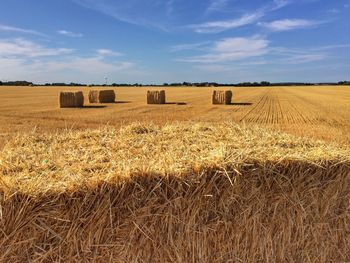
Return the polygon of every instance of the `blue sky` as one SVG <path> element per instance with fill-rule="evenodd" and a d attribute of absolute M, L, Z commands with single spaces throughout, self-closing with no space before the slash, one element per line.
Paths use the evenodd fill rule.
<path fill-rule="evenodd" d="M 0 80 L 29 80 L 37 83 L 62 82 L 103 83 L 106 76 L 110 82 L 125 83 L 156 83 L 189 81 L 193 82 L 212 81 L 233 83 L 247 81 L 337 81 L 350 79 L 350 0 L 216 0 L 34 0 L 0 0 Z"/>

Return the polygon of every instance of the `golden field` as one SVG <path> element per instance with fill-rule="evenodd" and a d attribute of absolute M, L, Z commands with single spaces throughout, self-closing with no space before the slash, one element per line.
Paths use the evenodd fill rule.
<path fill-rule="evenodd" d="M 345 86 L 318 86 L 314 87 L 282 87 L 232 88 L 234 105 L 225 106 L 211 105 L 211 99 L 212 91 L 217 88 L 165 88 L 168 105 L 146 105 L 146 92 L 153 89 L 145 87 L 140 88 L 127 87 L 115 88 L 118 104 L 96 104 L 90 105 L 86 103 L 87 107 L 82 109 L 58 109 L 58 93 L 63 90 L 83 90 L 85 97 L 85 101 L 88 101 L 88 92 L 95 87 L 0 87 L 0 141 L 4 142 L 6 135 L 19 131 L 27 131 L 34 128 L 47 132 L 65 128 L 98 128 L 102 125 L 107 124 L 119 126 L 123 124 L 139 121 L 158 123 L 165 123 L 175 121 L 232 121 L 249 124 L 253 123 L 274 128 L 294 134 L 350 144 L 350 88 Z"/>
<path fill-rule="evenodd" d="M 211 105 L 212 88 L 166 88 L 168 105 L 146 105 L 146 91 L 150 88 L 116 88 L 117 103 L 87 105 L 80 109 L 58 109 L 57 95 L 60 90 L 83 90 L 86 96 L 90 88 L 59 88 L 43 87 L 19 88 L 1 87 L 0 122 L 2 141 L 0 153 L 0 262 L 345 262 L 350 261 L 350 150 L 349 120 L 350 89 L 345 87 L 310 87 L 232 88 L 234 104 L 225 106 Z"/>

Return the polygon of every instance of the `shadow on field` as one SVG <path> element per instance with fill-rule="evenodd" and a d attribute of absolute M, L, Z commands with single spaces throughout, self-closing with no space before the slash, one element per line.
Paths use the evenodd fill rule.
<path fill-rule="evenodd" d="M 248 262 L 255 262 L 257 258 L 264 262 L 269 262 L 271 258 L 290 258 L 295 262 L 301 262 L 300 248 L 306 248 L 302 254 L 312 262 L 319 262 L 320 258 L 335 258 L 334 262 L 346 262 L 349 250 L 344 244 L 335 249 L 331 246 L 348 243 L 349 234 L 343 233 L 348 226 L 349 214 L 343 203 L 350 198 L 349 163 L 325 163 L 323 168 L 306 160 L 287 159 L 283 162 L 277 161 L 257 161 L 251 166 L 242 165 L 237 169 L 229 166 L 222 169 L 205 168 L 195 176 L 190 172 L 181 176 L 170 174 L 166 176 L 154 173 L 141 174 L 132 174 L 126 179 L 117 179 L 119 183 L 109 183 L 100 178 L 87 187 L 80 183 L 60 193 L 53 191 L 41 193 L 39 187 L 40 198 L 35 198 L 16 190 L 16 185 L 9 187 L 14 193 L 0 203 L 4 212 L 0 220 L 1 227 L 0 242 L 0 262 L 22 262 L 29 257 L 44 258 L 27 248 L 49 244 L 52 261 L 69 261 L 73 255 L 104 262 L 113 257 L 123 262 L 136 262 L 140 257 L 140 250 L 143 258 L 154 258 L 153 251 L 157 251 L 156 262 L 168 262 L 177 257 L 183 262 L 204 262 L 211 262 L 212 258 L 217 259 L 244 258 Z M 177 252 L 168 245 L 166 240 L 168 236 L 175 237 L 176 242 L 182 246 Z M 96 238 L 109 241 L 108 247 L 92 245 Z M 133 248 L 126 253 L 119 248 L 126 244 Z M 312 220 L 321 219 L 327 227 L 321 227 Z M 135 226 L 136 222 L 143 226 L 147 226 L 147 236 L 141 228 Z M 291 229 L 303 229 L 302 234 L 287 231 Z M 13 215 L 22 210 L 15 219 L 16 226 L 22 226 L 15 228 Z M 78 239 L 87 249 L 81 249 L 77 244 Z M 319 208 L 324 205 L 333 208 L 324 211 Z M 62 220 L 56 219 L 57 215 L 63 215 L 68 219 Z M 291 202 L 296 195 L 303 201 Z M 270 213 L 276 213 L 276 220 L 271 220 Z M 275 249 L 267 249 L 265 244 L 271 244 Z M 187 251 L 204 251 L 192 255 Z M 321 246 L 325 247 L 318 253 L 314 252 Z M 150 211 L 154 211 L 157 216 L 150 216 Z M 64 237 L 61 242 L 57 242 L 57 237 Z M 274 210 L 279 205 L 284 208 Z M 168 220 L 170 216 L 177 220 Z M 258 244 L 253 247 L 246 244 Z M 149 242 L 150 236 L 155 241 Z M 259 211 L 270 211 L 263 214 Z M 213 248 L 214 244 L 221 249 Z M 212 228 L 208 232 L 208 224 Z M 315 195 L 315 188 L 319 193 Z M 252 229 L 251 222 L 255 224 Z"/>
<path fill-rule="evenodd" d="M 253 103 L 245 102 L 241 102 L 243 103 L 231 103 L 230 105 L 242 106 L 246 106 L 253 105 Z"/>
<path fill-rule="evenodd" d="M 187 103 L 183 102 L 167 102 L 164 104 L 173 105 L 187 105 Z"/>
<path fill-rule="evenodd" d="M 105 108 L 108 106 L 100 105 L 86 105 L 81 108 L 86 108 L 89 109 L 87 108 L 97 109 L 101 108 Z"/>
<path fill-rule="evenodd" d="M 124 104 L 131 103 L 131 101 L 115 101 L 114 104 Z"/>

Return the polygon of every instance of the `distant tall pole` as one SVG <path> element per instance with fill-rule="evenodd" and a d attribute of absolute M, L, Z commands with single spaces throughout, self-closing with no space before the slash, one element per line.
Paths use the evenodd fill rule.
<path fill-rule="evenodd" d="M 107 87 L 108 81 L 108 77 L 105 77 L 105 84 Z"/>

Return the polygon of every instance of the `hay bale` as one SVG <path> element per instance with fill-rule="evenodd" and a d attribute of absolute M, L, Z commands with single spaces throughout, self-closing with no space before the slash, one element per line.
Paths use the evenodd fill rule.
<path fill-rule="evenodd" d="M 89 91 L 89 102 L 92 103 L 98 103 L 99 101 L 99 91 L 97 90 L 93 90 Z"/>
<path fill-rule="evenodd" d="M 59 100 L 60 108 L 81 107 L 84 105 L 84 96 L 82 91 L 77 91 L 79 92 L 60 92 Z"/>
<path fill-rule="evenodd" d="M 166 102 L 165 90 L 160 90 L 162 91 L 147 91 L 147 104 L 165 104 Z"/>
<path fill-rule="evenodd" d="M 99 93 L 99 102 L 102 103 L 114 103 L 116 98 L 116 96 L 114 90 L 101 90 Z"/>
<path fill-rule="evenodd" d="M 111 103 L 115 102 L 116 96 L 114 90 L 93 90 L 89 91 L 89 102 L 92 103 Z"/>
<path fill-rule="evenodd" d="M 212 100 L 212 104 L 215 104 L 230 105 L 232 101 L 232 91 L 229 90 L 225 91 L 215 91 L 217 90 L 213 91 Z"/>

